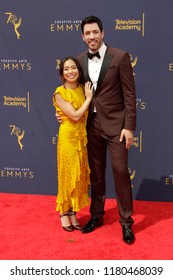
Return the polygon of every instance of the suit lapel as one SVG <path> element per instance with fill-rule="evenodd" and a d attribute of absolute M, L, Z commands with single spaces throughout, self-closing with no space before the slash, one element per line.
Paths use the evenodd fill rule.
<path fill-rule="evenodd" d="M 82 60 L 82 66 L 84 75 L 85 81 L 89 81 L 87 80 L 91 81 L 90 76 L 89 78 L 88 67 L 88 59 L 87 55 L 85 55 Z"/>
<path fill-rule="evenodd" d="M 95 93 L 97 93 L 98 90 L 107 72 L 107 70 L 111 61 L 112 57 L 112 55 L 107 52 L 106 52 L 104 57 L 100 72 L 99 79 L 98 78 L 97 88 Z M 83 57 L 82 61 L 82 65 L 85 81 L 91 81 L 88 70 L 88 58 L 87 54 Z"/>
<path fill-rule="evenodd" d="M 97 85 L 96 94 L 98 90 L 107 72 L 107 70 L 111 61 L 112 57 L 112 55 L 107 53 L 106 51 L 101 68 L 99 77 Z"/>

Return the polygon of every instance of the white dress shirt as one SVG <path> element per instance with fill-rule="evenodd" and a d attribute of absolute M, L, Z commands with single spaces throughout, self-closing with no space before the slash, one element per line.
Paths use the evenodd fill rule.
<path fill-rule="evenodd" d="M 91 59 L 88 59 L 88 70 L 90 78 L 93 84 L 95 90 L 96 90 L 99 76 L 102 64 L 107 47 L 103 42 L 102 45 L 99 50 L 98 49 L 101 58 L 99 60 L 99 58 L 95 56 Z M 95 107 L 94 108 L 94 112 L 96 112 L 97 111 Z"/>
<path fill-rule="evenodd" d="M 102 45 L 99 50 L 98 50 L 101 57 L 100 59 L 97 57 L 96 56 L 91 59 L 88 59 L 88 69 L 90 78 L 93 84 L 95 90 L 96 90 L 99 76 L 101 67 L 102 65 L 103 60 L 107 47 L 103 42 Z"/>

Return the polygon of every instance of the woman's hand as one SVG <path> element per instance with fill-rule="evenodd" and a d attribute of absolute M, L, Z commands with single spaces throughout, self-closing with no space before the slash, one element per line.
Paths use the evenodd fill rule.
<path fill-rule="evenodd" d="M 55 115 L 55 116 L 60 124 L 61 122 L 62 124 L 62 116 L 56 112 Z"/>
<path fill-rule="evenodd" d="M 91 100 L 93 97 L 93 86 L 91 82 L 89 81 L 85 83 L 85 93 L 86 99 L 87 99 Z"/>

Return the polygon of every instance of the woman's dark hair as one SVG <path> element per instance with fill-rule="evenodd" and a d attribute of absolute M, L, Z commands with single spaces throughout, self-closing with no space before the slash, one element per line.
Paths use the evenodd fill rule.
<path fill-rule="evenodd" d="M 85 18 L 82 20 L 81 26 L 82 34 L 84 33 L 84 25 L 86 24 L 97 23 L 99 28 L 102 33 L 103 29 L 103 26 L 101 21 L 98 17 L 94 16 L 89 16 Z"/>
<path fill-rule="evenodd" d="M 59 65 L 59 71 L 60 77 L 63 83 L 64 81 L 63 73 L 64 67 L 64 65 L 67 60 L 71 60 L 74 61 L 75 64 L 79 72 L 78 84 L 79 83 L 83 83 L 84 80 L 83 71 L 80 65 L 78 60 L 74 57 L 70 56 L 65 57 L 63 60 L 62 59 Z"/>

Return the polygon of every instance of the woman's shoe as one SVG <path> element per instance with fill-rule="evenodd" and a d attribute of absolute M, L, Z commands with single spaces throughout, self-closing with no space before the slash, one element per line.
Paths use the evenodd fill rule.
<path fill-rule="evenodd" d="M 77 230 L 81 230 L 82 228 L 82 227 L 77 220 L 76 216 L 76 212 L 71 210 L 71 208 L 68 212 L 68 214 L 71 218 L 72 225 L 73 229 Z"/>
<path fill-rule="evenodd" d="M 73 230 L 73 226 L 71 225 L 67 226 L 62 226 L 63 229 L 69 232 L 72 232 Z"/>
<path fill-rule="evenodd" d="M 66 217 L 70 215 L 67 213 L 64 213 L 60 214 L 60 215 L 62 227 L 63 229 L 69 232 L 73 231 L 73 227 L 70 223 L 69 218 L 68 219 L 69 225 L 65 226 L 64 224 L 63 226 L 63 217 Z M 66 221 L 67 223 L 67 220 Z"/>
<path fill-rule="evenodd" d="M 76 230 L 81 230 L 82 228 L 83 227 L 79 224 L 75 225 L 72 225 L 72 227 Z"/>

